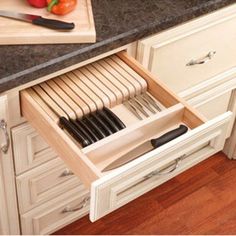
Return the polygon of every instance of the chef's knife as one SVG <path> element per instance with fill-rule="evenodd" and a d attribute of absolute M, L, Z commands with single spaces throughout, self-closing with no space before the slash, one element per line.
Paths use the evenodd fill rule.
<path fill-rule="evenodd" d="M 152 151 L 152 150 L 157 148 L 180 136 L 187 132 L 188 128 L 184 125 L 180 125 L 178 128 L 168 132 L 158 138 L 147 141 L 130 151 L 125 154 L 118 159 L 114 161 L 107 166 L 101 171 L 107 171 L 112 170 L 121 166 L 143 155 L 148 152 Z"/>
<path fill-rule="evenodd" d="M 62 21 L 44 18 L 38 15 L 27 14 L 14 12 L 2 10 L 0 10 L 0 16 L 13 19 L 24 21 L 30 23 L 52 29 L 59 30 L 70 30 L 74 29 L 75 26 L 74 23 L 70 23 Z"/>

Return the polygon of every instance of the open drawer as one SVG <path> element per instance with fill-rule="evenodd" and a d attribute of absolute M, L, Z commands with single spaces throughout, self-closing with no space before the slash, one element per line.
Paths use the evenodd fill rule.
<path fill-rule="evenodd" d="M 199 113 L 167 88 L 162 82 L 155 78 L 137 62 L 132 58 L 128 57 L 126 52 L 122 52 L 86 66 L 28 89 L 21 91 L 21 106 L 23 115 L 64 161 L 68 166 L 90 190 L 91 197 L 90 202 L 90 220 L 94 221 L 109 213 L 159 185 L 170 178 L 217 152 L 222 150 L 225 140 L 227 126 L 230 120 L 231 112 L 226 113 L 212 120 L 208 121 Z M 83 148 L 65 131 L 58 124 L 58 116 L 64 113 L 70 118 L 75 119 L 101 108 L 104 106 L 108 107 L 125 123 L 126 128 L 92 144 Z M 188 132 L 173 140 L 119 167 L 109 171 L 103 171 L 103 168 L 126 153 L 144 142 L 157 137 L 177 127 L 181 124 L 188 126 Z M 147 92 L 161 108 L 159 112 L 141 120 L 134 116 L 124 104 L 128 99 Z M 80 101 L 82 94 L 86 90 L 88 101 L 84 98 Z M 74 85 L 73 96 L 66 97 Z M 58 109 L 52 109 L 50 103 L 55 103 Z M 48 98 L 51 102 L 45 102 Z"/>

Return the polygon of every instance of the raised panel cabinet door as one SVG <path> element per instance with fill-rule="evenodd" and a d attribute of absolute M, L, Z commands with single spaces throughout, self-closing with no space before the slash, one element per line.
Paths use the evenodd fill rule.
<path fill-rule="evenodd" d="M 8 107 L 8 103 L 7 96 L 0 96 L 0 234 L 19 234 L 19 225 L 17 205 L 16 196 L 15 184 L 14 179 L 14 172 L 13 161 L 11 153 L 12 153 L 10 142 L 9 130 Z"/>
<path fill-rule="evenodd" d="M 230 6 L 218 11 L 199 18 L 155 35 L 154 36 L 150 36 L 138 42 L 137 55 L 137 59 L 147 68 L 170 88 L 174 91 L 179 93 L 208 79 L 231 68 L 236 66 L 235 60 L 236 52 L 236 47 L 235 43 L 236 35 L 235 25 L 236 21 L 236 3 Z M 218 39 L 219 35 L 226 35 L 219 40 Z"/>
<path fill-rule="evenodd" d="M 4 130 L 4 125 L 5 119 L 4 121 L 5 115 L 5 108 L 6 110 L 5 103 L 5 99 L 4 97 L 0 97 L 0 125 L 1 129 L 0 140 L 1 143 L 0 148 L 1 146 L 0 155 L 0 210 L 0 234 L 9 234 L 8 216 L 7 212 L 7 208 L 5 192 L 5 188 L 3 178 L 4 178 L 3 173 L 3 163 L 4 153 L 6 148 L 6 144 Z"/>

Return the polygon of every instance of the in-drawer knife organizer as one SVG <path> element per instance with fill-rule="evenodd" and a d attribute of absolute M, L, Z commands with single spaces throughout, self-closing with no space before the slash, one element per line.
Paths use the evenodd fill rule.
<path fill-rule="evenodd" d="M 21 106 L 23 115 L 65 162 L 90 190 L 91 197 L 90 202 L 90 220 L 94 221 L 159 185 L 172 177 L 222 149 L 225 139 L 227 127 L 231 116 L 229 112 L 212 120 L 208 121 L 200 114 L 189 106 L 157 79 L 155 78 L 138 63 L 124 52 L 119 53 L 108 57 L 27 89 L 21 91 Z M 122 120 L 126 127 L 84 147 L 60 126 L 60 116 L 72 121 L 80 120 L 103 109 L 104 107 L 108 108 Z M 123 155 L 146 141 L 160 136 L 178 127 L 181 123 L 189 127 L 188 132 L 158 148 L 153 150 L 118 168 L 108 171 L 101 171 L 108 165 Z M 143 114 L 130 102 L 135 100 L 139 103 L 148 115 Z M 144 102 L 154 103 L 152 109 L 146 109 Z M 138 117 L 130 106 L 140 113 Z"/>

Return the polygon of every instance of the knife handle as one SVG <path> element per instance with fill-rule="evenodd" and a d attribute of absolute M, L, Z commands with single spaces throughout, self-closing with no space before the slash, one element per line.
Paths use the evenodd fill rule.
<path fill-rule="evenodd" d="M 151 142 L 151 143 L 153 147 L 153 148 L 157 148 L 161 146 L 178 137 L 182 135 L 188 131 L 188 128 L 184 125 L 180 125 L 179 128 L 173 130 L 168 132 L 156 139 L 152 139 Z"/>
<path fill-rule="evenodd" d="M 77 130 L 78 128 L 78 130 L 81 134 L 82 135 L 90 142 L 90 144 L 94 143 L 96 141 L 93 141 L 93 140 L 83 127 L 78 124 L 75 120 L 71 119 L 69 121 L 73 124 L 74 128 L 75 126 Z"/>
<path fill-rule="evenodd" d="M 125 124 L 120 120 L 118 116 L 114 114 L 111 110 L 106 107 L 103 108 L 104 111 L 107 115 L 108 116 L 116 123 L 120 130 L 126 128 Z"/>
<path fill-rule="evenodd" d="M 59 30 L 70 30 L 74 29 L 75 26 L 74 23 L 70 23 L 62 21 L 50 19 L 47 19 L 42 17 L 38 17 L 38 18 L 32 20 L 32 22 L 33 24 L 43 26 L 47 28 Z"/>
<path fill-rule="evenodd" d="M 116 123 L 111 119 L 107 115 L 103 110 L 99 110 L 101 111 L 97 111 L 97 115 L 107 123 L 113 132 L 114 133 L 118 132 L 120 129 L 121 128 L 117 127 Z"/>
<path fill-rule="evenodd" d="M 81 145 L 83 147 L 85 147 L 91 144 L 88 139 L 85 138 L 71 122 L 64 117 L 60 117 L 60 125 L 67 130 L 69 134 L 73 136 Z"/>

